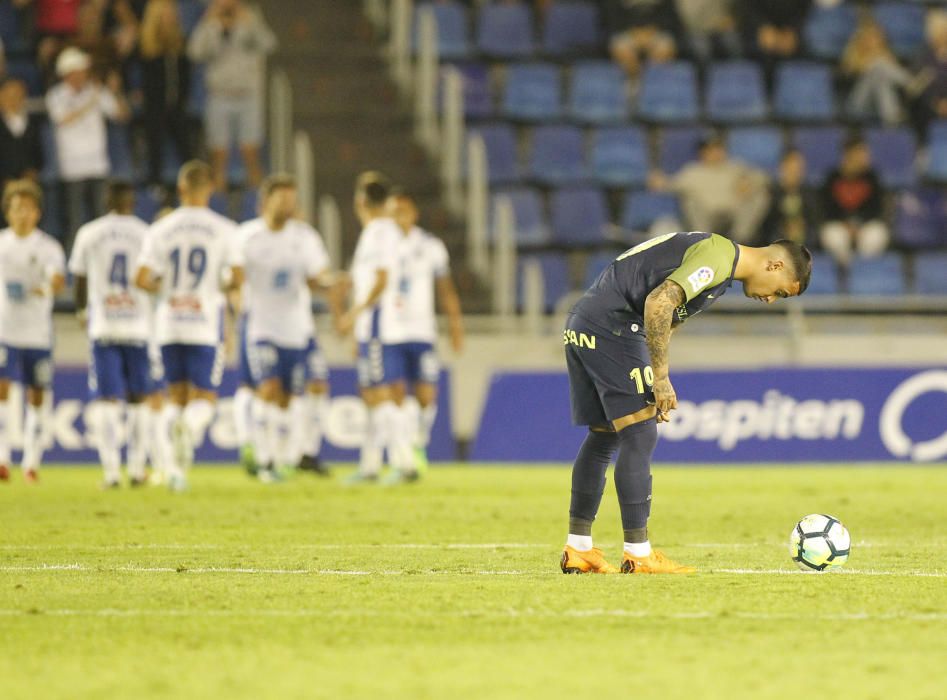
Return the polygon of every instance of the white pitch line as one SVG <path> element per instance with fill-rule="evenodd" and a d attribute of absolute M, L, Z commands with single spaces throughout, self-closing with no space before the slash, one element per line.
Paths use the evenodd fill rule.
<path fill-rule="evenodd" d="M 379 549 L 429 549 L 433 550 L 528 549 L 532 548 L 557 550 L 561 545 L 554 543 L 497 542 L 493 543 L 356 543 L 347 544 L 327 543 L 296 543 L 276 544 L 272 547 L 283 549 L 338 550 L 362 548 Z M 0 544 L 0 550 L 19 551 L 44 551 L 62 549 L 74 549 L 90 551 L 180 550 L 217 550 L 238 548 L 242 545 L 167 543 L 89 545 L 80 543 L 44 544 L 8 544 Z M 678 543 L 669 546 L 673 548 L 685 549 L 690 548 L 723 549 L 758 548 L 772 548 L 785 546 L 783 542 L 764 542 L 760 543 Z M 884 546 L 878 543 L 859 542 L 852 545 L 857 548 Z M 620 543 L 605 543 L 598 546 L 608 548 L 620 548 Z"/>

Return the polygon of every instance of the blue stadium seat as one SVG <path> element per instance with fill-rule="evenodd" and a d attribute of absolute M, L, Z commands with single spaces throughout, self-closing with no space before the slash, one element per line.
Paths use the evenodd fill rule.
<path fill-rule="evenodd" d="M 224 216 L 229 216 L 228 207 L 228 197 L 224 193 L 215 191 L 212 195 L 209 202 L 208 207 L 213 211 Z"/>
<path fill-rule="evenodd" d="M 731 157 L 763 170 L 773 177 L 777 174 L 784 147 L 783 135 L 780 128 L 769 126 L 735 128 L 730 130 L 727 138 L 728 150 Z"/>
<path fill-rule="evenodd" d="M 27 89 L 28 95 L 32 97 L 41 97 L 43 94 L 43 81 L 41 72 L 34 61 L 30 60 L 20 60 L 12 59 L 7 62 L 7 72 L 8 76 L 19 79 L 26 85 Z"/>
<path fill-rule="evenodd" d="M 670 175 L 679 171 L 683 166 L 697 159 L 699 144 L 705 133 L 704 129 L 700 127 L 670 127 L 662 130 L 659 147 L 658 156 L 659 168 L 665 173 Z"/>
<path fill-rule="evenodd" d="M 674 194 L 661 192 L 639 191 L 633 191 L 628 194 L 624 203 L 621 219 L 621 227 L 633 231 L 647 231 L 658 219 L 667 218 L 681 219 L 678 201 Z"/>
<path fill-rule="evenodd" d="M 649 163 L 647 137 L 641 128 L 634 126 L 626 127 L 606 127 L 596 130 L 593 135 L 590 159 L 590 168 L 592 177 L 601 184 L 608 187 L 639 187 L 645 184 L 649 170 Z"/>
<path fill-rule="evenodd" d="M 572 68 L 569 107 L 570 116 L 578 121 L 593 124 L 615 123 L 627 121 L 630 115 L 630 110 L 624 73 L 617 65 L 608 61 L 588 61 L 576 63 Z"/>
<path fill-rule="evenodd" d="M 801 127 L 794 130 L 793 139 L 793 144 L 804 156 L 806 163 L 806 183 L 811 186 L 817 186 L 821 185 L 829 171 L 838 165 L 841 158 L 844 133 L 842 127 L 832 126 L 824 127 Z"/>
<path fill-rule="evenodd" d="M 805 294 L 821 295 L 821 294 L 840 294 L 839 270 L 835 261 L 830 255 L 822 253 L 814 253 L 812 261 L 812 272 L 809 285 Z"/>
<path fill-rule="evenodd" d="M 789 61 L 779 65 L 776 71 L 773 106 L 775 117 L 790 122 L 803 122 L 826 121 L 834 119 L 836 111 L 832 81 L 831 70 L 828 66 L 813 62 L 801 61 Z"/>
<path fill-rule="evenodd" d="M 560 117 L 562 109 L 560 70 L 556 66 L 544 63 L 529 63 L 508 66 L 503 101 L 503 114 L 512 119 L 533 122 L 553 121 Z"/>
<path fill-rule="evenodd" d="M 583 288 L 587 289 L 591 286 L 604 269 L 608 267 L 613 262 L 617 256 L 614 252 L 600 252 L 589 256 L 586 265 Z"/>
<path fill-rule="evenodd" d="M 947 295 L 947 257 L 947 253 L 941 252 L 939 253 L 928 253 L 915 257 L 915 288 L 918 293 L 925 294 Z"/>
<path fill-rule="evenodd" d="M 58 157 L 52 125 L 45 121 L 40 128 L 40 139 L 42 148 L 44 165 L 40 175 L 40 181 L 45 184 L 49 184 L 57 182 L 59 177 Z"/>
<path fill-rule="evenodd" d="M 63 229 L 63 223 L 61 214 L 64 206 L 62 199 L 62 190 L 58 183 L 44 183 L 42 187 L 43 191 L 44 206 L 40 225 L 41 229 L 61 242 L 64 242 Z"/>
<path fill-rule="evenodd" d="M 199 22 L 207 8 L 207 4 L 198 0 L 178 0 L 178 5 L 179 15 L 182 27 L 186 35 L 190 35 Z"/>
<path fill-rule="evenodd" d="M 437 26 L 438 50 L 440 60 L 457 59 L 467 57 L 471 51 L 468 12 L 465 6 L 453 0 L 448 1 L 440 0 L 436 2 L 426 2 L 417 5 L 414 15 L 414 23 L 412 35 L 412 47 L 417 51 L 420 22 L 423 10 L 429 10 L 433 12 Z"/>
<path fill-rule="evenodd" d="M 515 239 L 518 247 L 543 246 L 549 243 L 551 234 L 546 215 L 542 196 L 535 188 L 514 188 L 493 193 L 490 213 L 492 218 L 490 228 L 491 232 L 495 230 L 496 213 L 498 204 L 503 196 L 509 198 L 513 209 L 515 229 Z"/>
<path fill-rule="evenodd" d="M 927 249 L 947 247 L 947 198 L 940 189 L 925 188 L 916 190 L 908 190 L 899 194 L 896 201 L 893 231 L 894 237 L 904 248 L 919 249 Z M 947 278 L 947 272 L 942 272 Z"/>
<path fill-rule="evenodd" d="M 483 5 L 479 12 L 479 22 L 477 30 L 477 46 L 482 53 L 491 57 L 505 59 L 527 57 L 533 53 L 535 45 L 533 15 L 532 10 L 524 2 L 514 3 L 494 3 Z"/>
<path fill-rule="evenodd" d="M 557 186 L 572 183 L 586 179 L 584 134 L 581 129 L 571 126 L 543 126 L 533 129 L 529 161 L 529 176 L 544 185 Z"/>
<path fill-rule="evenodd" d="M 188 99 L 188 113 L 191 117 L 203 119 L 207 98 L 207 91 L 205 77 L 205 69 L 204 64 L 197 63 L 191 65 L 190 84 L 190 93 Z"/>
<path fill-rule="evenodd" d="M 804 40 L 809 53 L 817 58 L 825 60 L 836 60 L 840 58 L 849 39 L 853 33 L 857 25 L 858 18 L 855 6 L 849 3 L 841 3 L 834 6 L 822 6 L 816 3 L 809 11 L 803 30 Z"/>
<path fill-rule="evenodd" d="M 493 100 L 490 84 L 490 74 L 488 65 L 477 63 L 467 63 L 465 64 L 454 64 L 452 67 L 460 71 L 463 81 L 464 110 L 466 119 L 483 119 L 493 116 L 494 109 Z M 443 100 L 443 80 L 440 86 Z"/>
<path fill-rule="evenodd" d="M 916 181 L 915 161 L 917 145 L 913 130 L 903 128 L 872 128 L 866 130 L 865 137 L 870 149 L 874 165 L 884 186 L 888 188 L 899 189 L 913 186 Z"/>
<path fill-rule="evenodd" d="M 675 123 L 695 121 L 699 115 L 697 80 L 694 66 L 687 62 L 680 61 L 648 65 L 644 72 L 641 88 L 638 99 L 638 116 L 643 119 L 659 123 Z"/>
<path fill-rule="evenodd" d="M 848 289 L 851 294 L 865 296 L 890 296 L 903 294 L 906 290 L 903 268 L 903 260 L 901 255 L 897 253 L 889 253 L 873 258 L 855 257 L 848 268 Z"/>
<path fill-rule="evenodd" d="M 244 192 L 241 203 L 240 222 L 248 221 L 260 216 L 259 207 L 259 190 L 256 188 L 249 188 Z"/>
<path fill-rule="evenodd" d="M 160 210 L 163 203 L 164 202 L 153 194 L 150 188 L 138 188 L 135 194 L 135 203 L 134 214 L 146 222 L 153 222 Z"/>
<path fill-rule="evenodd" d="M 906 2 L 879 2 L 871 9 L 875 19 L 882 28 L 895 55 L 903 59 L 914 59 L 925 43 L 925 20 L 926 8 L 919 5 Z"/>
<path fill-rule="evenodd" d="M 932 123 L 928 128 L 927 159 L 926 176 L 932 180 L 942 183 L 947 182 L 947 120 L 940 120 Z"/>
<path fill-rule="evenodd" d="M 600 42 L 599 19 L 598 9 L 595 4 L 582 0 L 559 0 L 548 7 L 545 14 L 542 41 L 542 49 L 547 54 L 556 56 L 597 48 Z"/>
<path fill-rule="evenodd" d="M 757 63 L 735 60 L 711 64 L 709 69 L 706 86 L 705 114 L 712 122 L 735 123 L 759 121 L 766 117 L 768 109 L 762 69 Z"/>
<path fill-rule="evenodd" d="M 570 280 L 568 262 L 565 254 L 561 253 L 547 252 L 549 253 L 536 253 L 520 257 L 518 261 L 517 290 L 517 299 L 519 307 L 523 304 L 524 270 L 527 262 L 534 261 L 539 263 L 543 274 L 544 290 L 544 302 L 546 313 L 551 312 L 555 309 L 556 303 L 572 290 Z"/>
<path fill-rule="evenodd" d="M 19 26 L 17 13 L 11 2 L 0 2 L 0 41 L 9 51 L 9 47 L 16 42 L 19 34 Z"/>
<path fill-rule="evenodd" d="M 485 147 L 488 165 L 488 178 L 491 186 L 499 184 L 515 182 L 520 179 L 520 173 L 517 161 L 517 147 L 515 133 L 513 127 L 507 124 L 493 124 L 480 126 L 470 131 L 470 136 L 476 134 L 482 137 Z M 466 178 L 466 166 L 463 174 Z"/>
<path fill-rule="evenodd" d="M 578 187 L 563 188 L 553 191 L 550 200 L 550 216 L 554 243 L 570 246 L 597 245 L 605 240 L 605 228 L 609 220 L 607 204 L 604 193 L 597 187 L 582 186 Z"/>
<path fill-rule="evenodd" d="M 128 180 L 133 179 L 133 160 L 130 134 L 127 126 L 116 124 L 109 124 L 107 131 L 107 146 L 110 165 L 110 176 L 117 179 Z"/>

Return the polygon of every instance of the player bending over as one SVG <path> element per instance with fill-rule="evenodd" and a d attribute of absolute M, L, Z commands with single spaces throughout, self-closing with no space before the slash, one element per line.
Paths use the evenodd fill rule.
<path fill-rule="evenodd" d="M 253 455 L 260 479 L 267 482 L 279 480 L 283 469 L 296 468 L 305 453 L 312 462 L 318 457 L 327 389 L 327 375 L 323 372 L 314 376 L 319 392 L 306 402 L 307 362 L 325 367 L 316 342 L 311 307 L 311 292 L 329 288 L 334 281 L 329 269 L 329 258 L 320 235 L 308 224 L 294 217 L 297 210 L 297 183 L 291 175 L 272 175 L 261 186 L 262 216 L 242 225 L 240 233 L 245 280 L 247 354 L 252 380 L 256 388 L 252 433 Z"/>
<path fill-rule="evenodd" d="M 666 421 L 678 402 L 669 377 L 668 352 L 671 330 L 713 303 L 736 280 L 742 282 L 745 296 L 767 303 L 802 294 L 808 286 L 812 259 L 808 249 L 784 239 L 762 248 L 739 245 L 717 234 L 695 232 L 666 234 L 624 252 L 604 270 L 567 316 L 564 334 L 573 422 L 590 428 L 574 464 L 568 538 L 560 563 L 563 573 L 617 573 L 593 545 L 591 530 L 604 491 L 606 470 L 616 451 L 614 477 L 624 533 L 622 573 L 691 573 L 695 569 L 675 563 L 651 547 L 647 527 L 651 506 L 651 458 L 657 439 L 657 423 Z"/>
<path fill-rule="evenodd" d="M 223 370 L 223 339 L 224 289 L 240 288 L 243 280 L 243 263 L 235 224 L 207 208 L 214 187 L 211 169 L 202 161 L 190 161 L 180 168 L 177 182 L 181 206 L 151 226 L 146 237 L 135 279 L 137 287 L 157 295 L 156 334 L 161 350 L 170 406 L 166 414 L 174 444 L 174 463 L 169 466 L 169 487 L 173 490 L 186 490 L 185 473 L 192 463 L 194 448 L 200 444 L 213 416 L 217 393 Z"/>
<path fill-rule="evenodd" d="M 426 450 L 436 416 L 440 364 L 436 353 L 437 325 L 435 309 L 435 292 L 448 317 L 452 348 L 459 353 L 463 345 L 463 325 L 460 303 L 450 275 L 448 250 L 440 239 L 417 226 L 419 214 L 415 199 L 403 192 L 395 192 L 388 201 L 388 210 L 402 231 L 394 287 L 395 295 L 391 327 L 383 349 L 385 373 L 391 382 L 392 396 L 399 414 L 395 428 L 412 437 L 415 459 L 402 471 L 392 471 L 390 482 L 413 481 L 427 466 Z M 409 386 L 416 401 L 406 397 Z"/>
<path fill-rule="evenodd" d="M 123 431 L 127 436 L 127 467 L 130 486 L 140 486 L 146 483 L 145 465 L 152 413 L 143 400 L 150 392 L 150 364 L 148 354 L 148 341 L 151 330 L 151 301 L 145 293 L 133 286 L 132 274 L 148 231 L 148 225 L 134 215 L 134 190 L 129 183 L 113 182 L 108 185 L 107 196 L 108 214 L 81 227 L 77 234 L 69 262 L 69 271 L 74 275 L 76 306 L 81 317 L 87 317 L 87 329 L 91 344 L 91 358 L 88 381 L 91 400 L 98 403 L 98 423 L 95 433 L 100 460 L 104 471 L 103 489 L 120 487 L 121 445 Z M 127 421 L 124 415 L 127 404 Z"/>
<path fill-rule="evenodd" d="M 12 381 L 25 387 L 27 401 L 23 440 L 22 469 L 27 482 L 36 483 L 43 452 L 43 427 L 41 417 L 45 394 L 51 385 L 52 312 L 55 295 L 65 287 L 65 263 L 63 249 L 55 239 L 37 228 L 42 211 L 42 192 L 36 184 L 28 179 L 8 182 L 3 192 L 2 208 L 10 227 L 0 232 L 0 344 L 0 480 L 9 481 L 10 445 L 7 429 L 9 386 Z"/>

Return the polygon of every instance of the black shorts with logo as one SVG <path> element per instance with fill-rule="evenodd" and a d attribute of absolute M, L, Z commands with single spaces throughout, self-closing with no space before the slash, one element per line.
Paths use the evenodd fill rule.
<path fill-rule="evenodd" d="M 650 358 L 643 331 L 637 324 L 632 324 L 623 337 L 597 329 L 578 316 L 571 314 L 567 318 L 563 337 L 569 378 L 572 418 L 574 425 L 606 425 L 619 418 L 637 412 L 654 403 L 652 370 L 650 366 Z"/>

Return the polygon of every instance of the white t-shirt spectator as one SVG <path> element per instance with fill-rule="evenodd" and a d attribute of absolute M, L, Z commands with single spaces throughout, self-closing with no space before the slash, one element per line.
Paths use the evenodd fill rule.
<path fill-rule="evenodd" d="M 48 91 L 46 100 L 48 112 L 54 128 L 60 176 L 62 180 L 69 182 L 91 179 L 105 178 L 110 170 L 107 146 L 106 119 L 117 119 L 120 113 L 119 103 L 115 95 L 105 88 L 92 83 L 87 84 L 83 89 L 77 92 L 64 82 L 60 82 Z M 81 113 L 66 124 L 66 118 L 84 108 Z"/>

